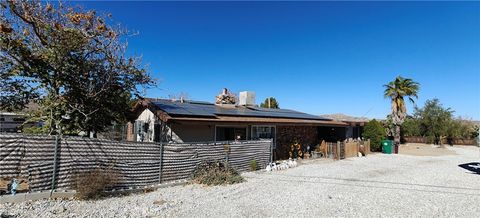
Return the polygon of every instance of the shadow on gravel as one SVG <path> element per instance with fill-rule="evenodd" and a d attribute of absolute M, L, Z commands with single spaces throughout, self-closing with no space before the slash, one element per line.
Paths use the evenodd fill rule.
<path fill-rule="evenodd" d="M 478 162 L 470 162 L 472 163 L 468 163 L 457 165 L 460 167 L 469 171 L 473 172 L 473 174 L 477 174 L 480 175 L 480 163 Z"/>
<path fill-rule="evenodd" d="M 431 193 L 440 194 L 438 193 L 445 194 L 453 194 L 473 196 L 478 196 L 478 193 L 468 193 L 464 191 L 474 191 L 479 189 L 462 188 L 458 187 L 438 186 L 430 185 L 430 187 L 421 187 L 426 185 L 416 184 L 400 183 L 384 182 L 378 182 L 379 184 L 361 184 L 349 183 L 356 180 L 344 180 L 349 182 L 344 182 L 338 181 L 340 182 L 330 181 L 317 181 L 307 180 L 300 178 L 288 178 L 288 176 L 285 178 L 275 178 L 275 181 L 278 181 L 300 183 L 324 184 L 333 185 L 348 186 L 357 188 L 361 187 L 362 188 L 376 188 L 383 189 L 409 191 L 413 191 Z M 393 186 L 392 185 L 386 186 L 381 184 L 381 183 L 407 185 L 407 184 L 411 187 Z"/>
<path fill-rule="evenodd" d="M 465 187 L 436 185 L 428 184 L 411 183 L 401 182 L 380 181 L 364 179 L 348 178 L 331 177 L 325 176 L 318 176 L 296 175 L 283 175 L 280 177 L 288 178 L 292 178 L 297 179 L 301 178 L 306 179 L 317 179 L 332 180 L 342 182 L 363 182 L 373 184 L 382 184 L 401 185 L 414 186 L 432 188 L 446 189 L 459 190 L 465 190 L 480 191 L 480 189 L 478 188 Z M 269 175 L 273 176 L 272 174 Z M 278 179 L 278 176 L 277 178 L 274 179 Z"/>
<path fill-rule="evenodd" d="M 2 212 L 1 214 L 0 212 L 0 218 L 13 218 L 18 217 L 14 215 L 10 215 Z"/>

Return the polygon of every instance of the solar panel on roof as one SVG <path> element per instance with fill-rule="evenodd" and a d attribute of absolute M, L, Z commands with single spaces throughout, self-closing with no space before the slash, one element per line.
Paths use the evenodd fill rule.
<path fill-rule="evenodd" d="M 208 107 L 203 108 L 202 105 L 198 105 L 187 103 L 181 103 L 165 101 L 157 101 L 153 103 L 162 110 L 169 114 L 174 115 L 198 116 L 202 116 L 215 117 L 215 115 L 212 110 L 208 110 Z"/>
<path fill-rule="evenodd" d="M 157 100 L 159 101 L 153 102 L 156 106 L 170 115 L 192 116 L 209 117 L 214 117 L 218 115 L 229 116 L 237 116 L 260 117 L 288 118 L 303 119 L 326 120 L 332 120 L 325 118 L 292 110 L 284 109 L 275 109 L 252 107 L 243 107 L 227 108 L 219 106 L 212 104 L 208 104 L 204 102 L 198 104 L 196 103 L 185 103 L 175 102 L 164 100 Z"/>

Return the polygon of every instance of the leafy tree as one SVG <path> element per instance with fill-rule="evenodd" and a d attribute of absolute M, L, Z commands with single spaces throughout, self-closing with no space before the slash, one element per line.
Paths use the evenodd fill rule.
<path fill-rule="evenodd" d="M 414 104 L 414 100 L 412 97 L 418 98 L 419 84 L 411 79 L 405 78 L 398 76 L 395 80 L 388 83 L 384 85 L 385 89 L 384 93 L 384 97 L 391 99 L 391 114 L 394 127 L 395 125 L 394 138 L 395 144 L 398 145 L 400 144 L 400 129 L 403 122 L 407 114 L 407 110 L 405 102 L 404 97 L 408 97 L 408 99 Z"/>
<path fill-rule="evenodd" d="M 382 149 L 381 140 L 386 138 L 386 132 L 384 128 L 381 123 L 374 119 L 365 124 L 364 129 L 362 136 L 366 139 L 370 139 L 371 150 L 374 151 L 381 151 Z"/>
<path fill-rule="evenodd" d="M 260 107 L 265 108 L 270 108 L 279 109 L 279 105 L 277 101 L 274 97 L 268 97 L 270 98 L 266 98 L 264 102 L 260 104 Z"/>
<path fill-rule="evenodd" d="M 447 137 L 450 138 L 462 138 L 464 134 L 463 133 L 467 132 L 466 126 L 459 120 L 456 120 L 452 119 L 448 121 L 445 127 L 446 128 L 445 132 Z"/>
<path fill-rule="evenodd" d="M 420 121 L 417 118 L 413 117 L 408 117 L 408 115 L 401 127 L 403 135 L 404 136 L 422 136 L 422 129 Z"/>
<path fill-rule="evenodd" d="M 474 123 L 468 120 L 465 120 L 461 118 L 456 118 L 458 119 L 452 119 L 448 124 L 446 128 L 447 128 L 447 132 L 446 136 L 450 138 L 455 138 L 472 139 L 476 138 L 476 134 L 478 134 L 478 130 Z"/>
<path fill-rule="evenodd" d="M 140 88 L 146 88 L 156 83 L 141 65 L 139 57 L 126 57 L 126 43 L 125 38 L 128 32 L 117 25 L 113 25 L 109 16 L 98 15 L 94 10 L 85 10 L 79 7 L 67 7 L 62 1 L 55 5 L 38 0 L 30 1 L 20 1 L 9 0 L 0 2 L 0 78 L 2 82 L 0 86 L 0 109 L 7 110 L 16 110 L 24 108 L 28 102 L 37 102 L 41 108 L 34 114 L 34 118 L 44 120 L 50 133 L 60 132 L 60 123 L 66 130 L 75 131 L 81 130 L 89 132 L 101 131 L 114 122 L 122 122 L 129 110 L 132 97 L 140 94 Z"/>
<path fill-rule="evenodd" d="M 419 118 L 419 119 L 423 134 L 435 140 L 435 143 L 439 143 L 442 136 L 446 136 L 449 132 L 449 125 L 453 127 L 453 129 L 458 128 L 451 124 L 452 118 L 453 110 L 449 108 L 444 108 L 437 98 L 431 100 L 427 100 L 423 108 L 415 108 L 415 116 Z M 455 134 L 452 130 L 450 134 Z"/>
<path fill-rule="evenodd" d="M 444 108 L 437 98 L 432 100 L 427 100 L 424 107 L 422 108 L 415 107 L 415 111 L 414 116 L 407 116 L 407 117 L 402 125 L 402 134 L 405 136 L 423 136 L 429 137 L 431 142 L 439 143 L 442 138 L 446 138 L 449 143 L 452 143 L 452 139 L 456 138 L 469 139 L 474 139 L 478 133 L 475 125 L 472 121 L 459 117 L 454 119 L 453 116 L 454 111 L 449 108 Z"/>

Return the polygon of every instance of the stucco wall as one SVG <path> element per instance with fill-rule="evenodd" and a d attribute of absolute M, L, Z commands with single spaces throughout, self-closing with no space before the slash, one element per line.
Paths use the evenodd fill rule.
<path fill-rule="evenodd" d="M 149 126 L 148 131 L 147 131 L 143 141 L 148 142 L 153 142 L 154 140 L 155 133 L 154 130 L 154 126 L 157 120 L 157 118 L 153 113 L 153 112 L 148 109 L 145 109 L 139 116 L 136 120 L 137 121 L 142 121 L 149 124 L 147 125 Z M 136 141 L 141 141 L 141 137 L 138 133 L 136 136 Z"/>
<path fill-rule="evenodd" d="M 215 129 L 213 125 L 205 125 L 183 124 L 171 124 L 170 126 L 172 131 L 173 131 L 175 138 L 172 138 L 173 141 L 180 142 L 195 142 L 214 141 Z"/>
<path fill-rule="evenodd" d="M 163 141 L 166 142 L 178 142 L 176 143 L 189 142 L 214 141 L 214 127 L 211 125 L 178 124 L 171 124 L 163 125 Z M 143 142 L 151 142 L 160 141 L 160 128 L 161 120 L 157 118 L 153 112 L 146 108 L 137 118 L 135 121 L 142 121 L 149 124 L 149 127 L 147 133 L 144 138 Z M 136 122 L 133 122 L 129 127 L 128 133 L 131 135 L 126 138 L 132 141 L 141 141 L 141 138 L 139 134 L 135 134 Z"/>

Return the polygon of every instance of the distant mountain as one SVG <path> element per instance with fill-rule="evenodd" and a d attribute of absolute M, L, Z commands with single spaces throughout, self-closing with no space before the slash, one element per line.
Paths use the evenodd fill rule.
<path fill-rule="evenodd" d="M 356 117 L 340 113 L 335 113 L 337 114 L 329 114 L 319 115 L 322 117 L 329 118 L 338 121 L 345 121 L 362 122 L 367 122 L 371 119 L 364 117 Z"/>

